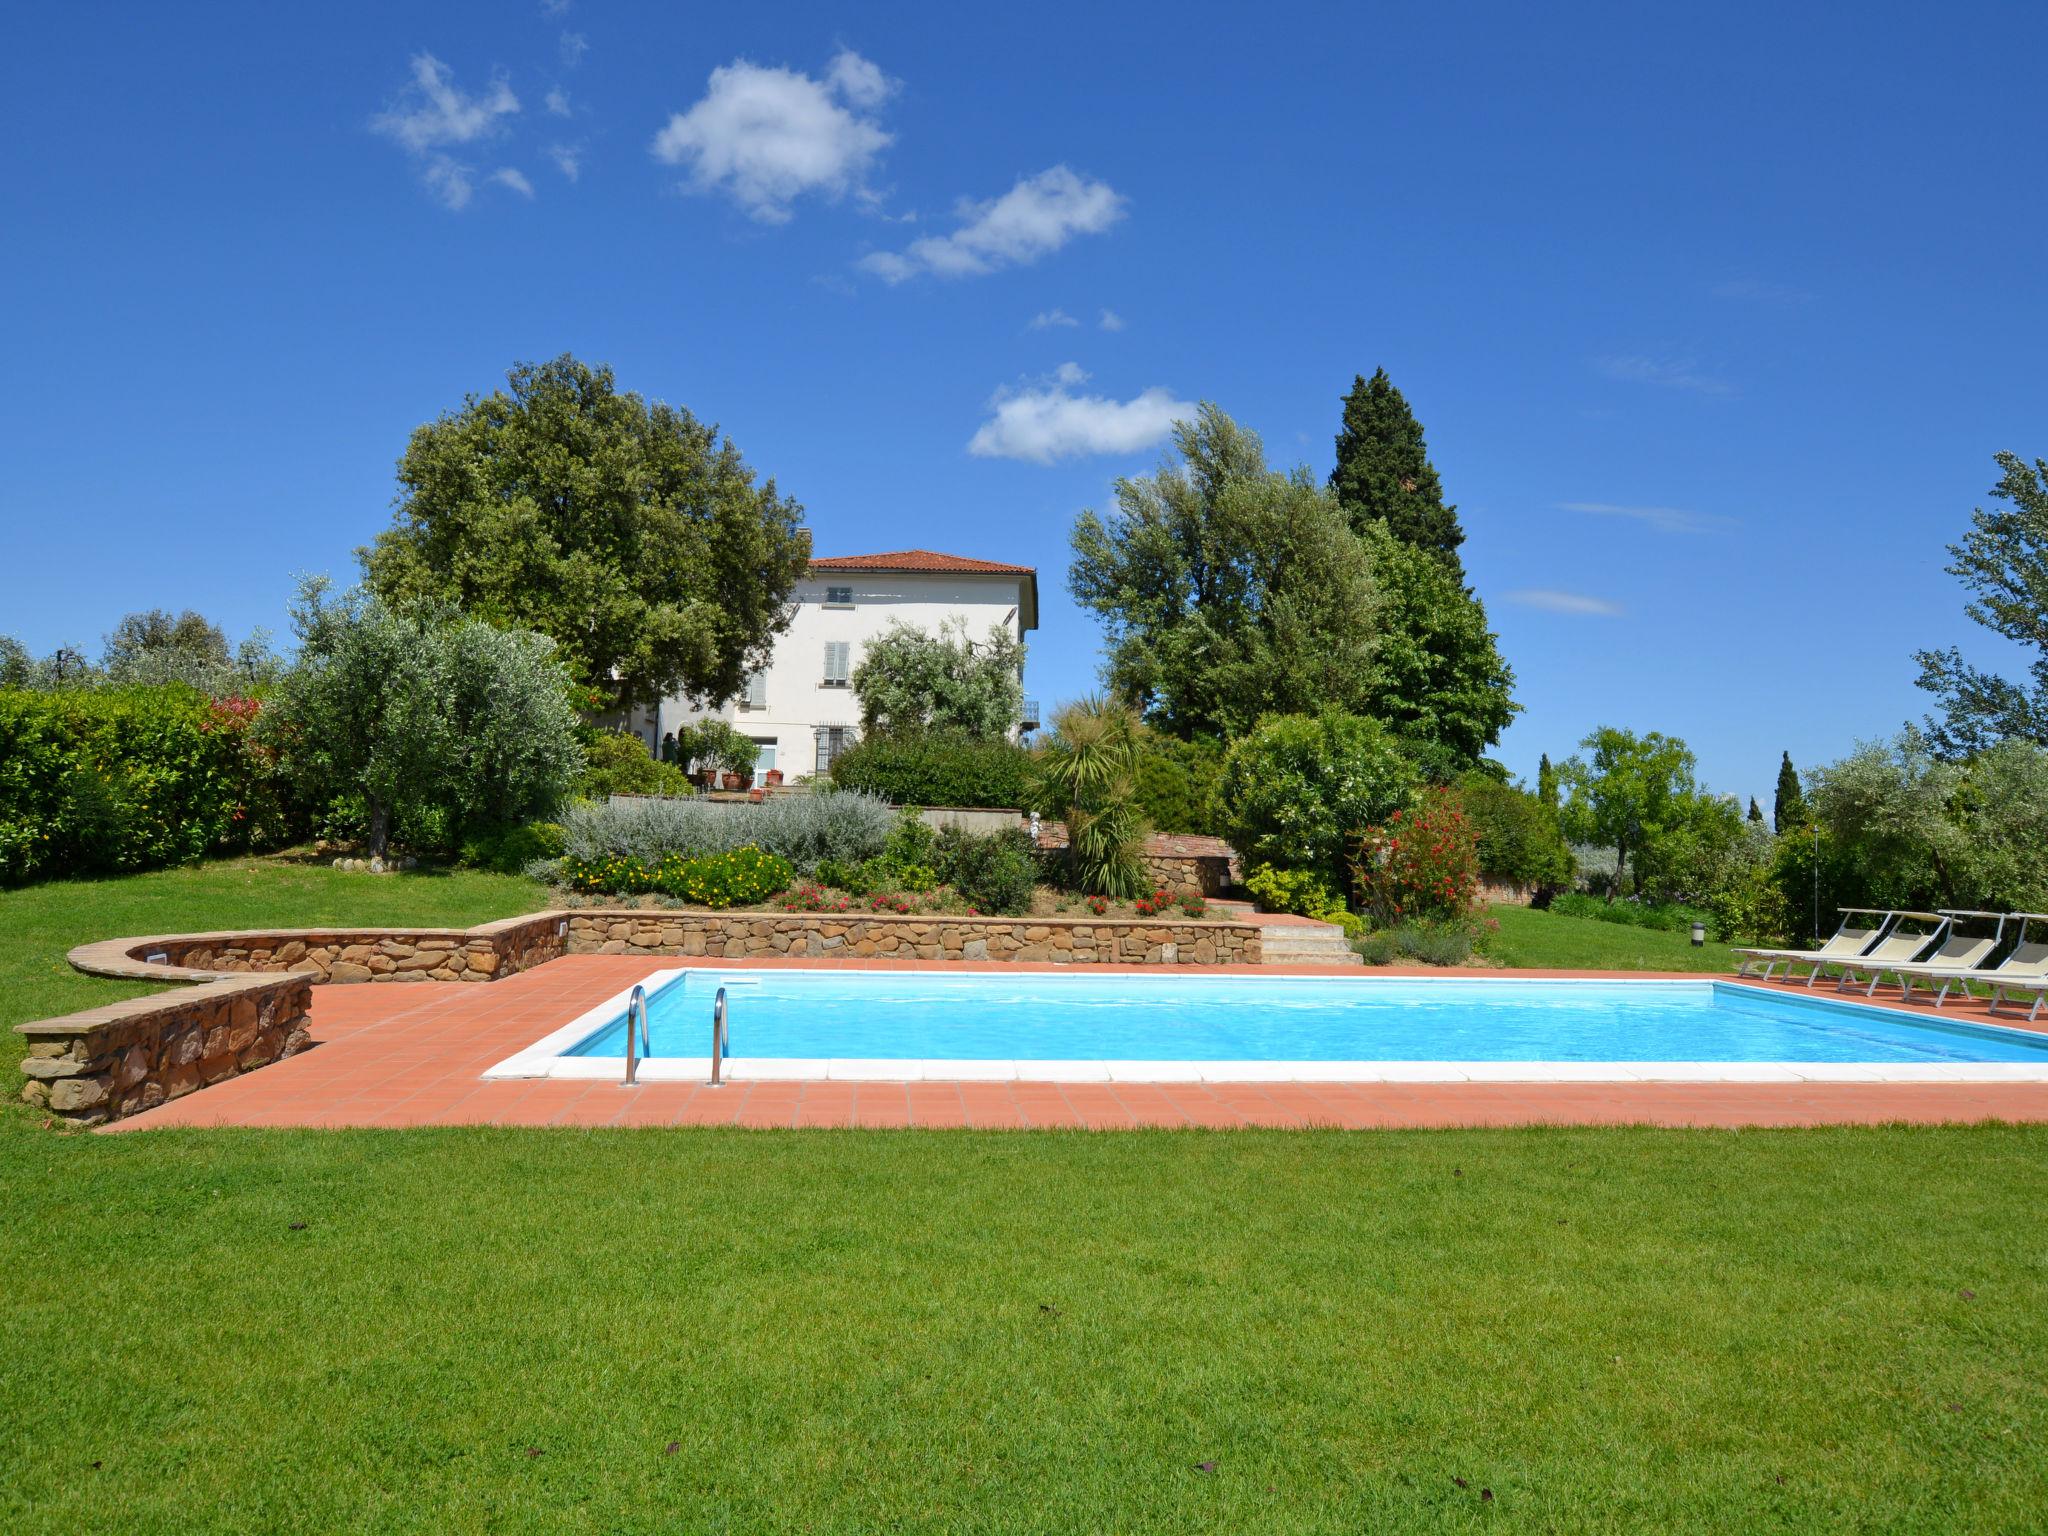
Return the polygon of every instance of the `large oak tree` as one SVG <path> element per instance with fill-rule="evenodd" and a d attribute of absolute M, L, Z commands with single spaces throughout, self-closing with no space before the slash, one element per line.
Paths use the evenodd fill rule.
<path fill-rule="evenodd" d="M 679 693 L 710 702 L 732 697 L 789 623 L 791 592 L 807 566 L 811 546 L 799 505 L 756 477 L 732 443 L 687 411 L 618 390 L 611 370 L 564 357 L 511 369 L 507 389 L 466 399 L 463 408 L 417 428 L 398 468 L 401 489 L 394 522 L 362 556 L 369 585 L 390 601 L 438 598 L 500 625 L 530 628 L 553 638 L 574 679 L 616 708 Z"/>

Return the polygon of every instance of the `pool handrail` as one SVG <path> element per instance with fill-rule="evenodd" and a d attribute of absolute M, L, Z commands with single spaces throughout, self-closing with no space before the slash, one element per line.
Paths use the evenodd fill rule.
<path fill-rule="evenodd" d="M 728 1003 L 726 989 L 722 984 L 717 990 L 714 998 L 711 1051 L 711 1075 L 708 1086 L 716 1088 L 724 1086 L 722 1071 L 722 1062 L 728 1048 L 728 1025 L 727 1021 Z"/>
<path fill-rule="evenodd" d="M 625 1069 L 622 1086 L 635 1086 L 639 1058 L 635 1051 L 636 1038 L 633 1025 L 637 1013 L 640 1024 L 639 1044 L 641 1048 L 640 1055 L 651 1055 L 651 1043 L 649 1035 L 647 1002 L 644 985 L 635 983 L 630 994 L 625 1016 L 626 1034 L 626 1052 Z"/>

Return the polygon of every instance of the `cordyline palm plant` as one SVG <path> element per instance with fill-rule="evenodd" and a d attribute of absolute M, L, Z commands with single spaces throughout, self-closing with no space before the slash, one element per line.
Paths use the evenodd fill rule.
<path fill-rule="evenodd" d="M 1064 819 L 1068 830 L 1067 860 L 1077 888 L 1115 899 L 1131 898 L 1151 888 L 1142 853 L 1150 828 L 1135 802 L 1135 782 L 1146 729 L 1128 706 L 1093 695 L 1065 706 L 1054 718 L 1053 729 L 1037 756 L 1036 777 L 1040 801 Z"/>

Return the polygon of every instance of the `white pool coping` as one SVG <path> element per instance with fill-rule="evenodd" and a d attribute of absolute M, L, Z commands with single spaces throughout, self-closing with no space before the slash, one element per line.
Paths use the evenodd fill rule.
<path fill-rule="evenodd" d="M 1106 1060 L 846 1058 L 756 1058 L 728 1056 L 722 1076 L 728 1081 L 995 1081 L 1144 1083 L 1305 1082 L 1400 1083 L 2048 1083 L 2048 1063 L 1846 1063 L 1670 1061 Z M 483 1079 L 619 1080 L 623 1072 L 623 1057 L 574 1057 L 563 1053 L 623 1014 L 633 990 L 630 986 L 485 1071 Z M 1698 979 L 1587 977 L 1356 977 L 1358 984 L 1590 985 L 1646 988 L 1738 983 L 1737 979 L 1702 974 Z M 702 1057 L 651 1057 L 639 1062 L 639 1083 L 708 1081 L 708 1042 Z M 639 982 L 649 995 L 690 971 L 710 971 L 739 986 L 789 971 L 715 965 L 658 969 Z M 1330 976 L 1232 976 L 1229 980 L 1273 984 L 1329 981 Z M 1832 996 L 1814 1000 L 1898 1018 L 1899 1010 Z M 1972 1019 L 1964 1026 L 2039 1041 L 2040 1035 Z M 886 973 L 964 978 L 989 974 L 931 970 Z M 1070 973 L 1054 973 L 1047 980 L 1065 980 Z"/>

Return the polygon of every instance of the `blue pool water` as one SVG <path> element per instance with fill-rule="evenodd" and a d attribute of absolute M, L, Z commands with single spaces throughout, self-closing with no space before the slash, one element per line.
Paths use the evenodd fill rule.
<path fill-rule="evenodd" d="M 727 986 L 732 1057 L 1026 1060 L 1508 1061 L 1910 1063 L 2025 1062 L 2048 1065 L 2048 1041 L 1964 1023 L 1936 1023 L 1830 999 L 1784 996 L 1712 982 L 1409 981 L 1405 980 L 955 973 L 690 971 L 650 995 L 651 1056 L 701 1058 L 708 1053 L 713 996 Z M 624 1023 L 619 1017 L 564 1054 L 622 1058 Z"/>

